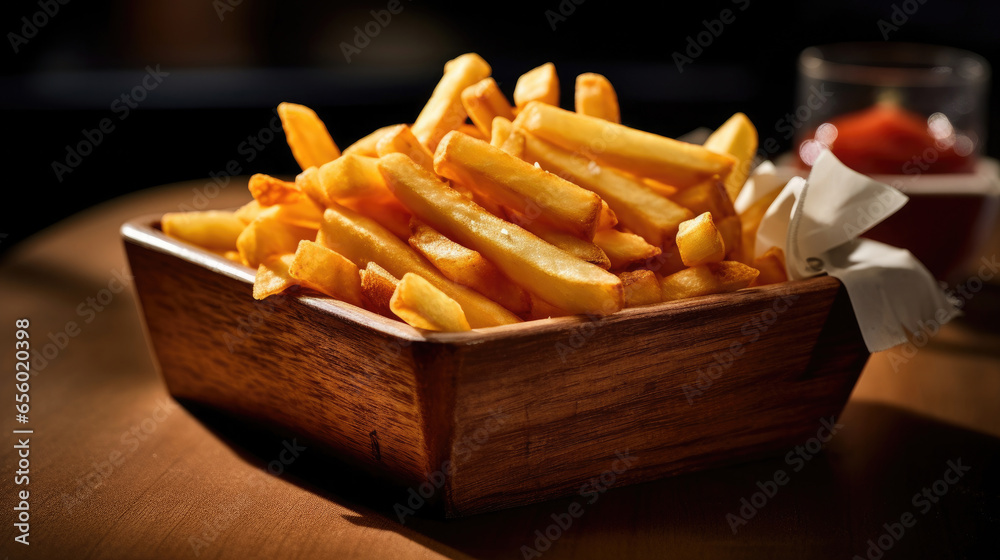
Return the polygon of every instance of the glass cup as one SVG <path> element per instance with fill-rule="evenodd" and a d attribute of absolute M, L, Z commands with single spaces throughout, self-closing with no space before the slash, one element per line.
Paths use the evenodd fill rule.
<path fill-rule="evenodd" d="M 991 230 L 996 213 L 1000 174 L 996 162 L 982 156 L 986 133 L 986 105 L 991 69 L 983 58 L 971 52 L 940 46 L 889 42 L 885 43 L 846 43 L 809 47 L 799 56 L 795 145 L 791 160 L 806 169 L 823 150 L 829 149 L 847 166 L 900 189 L 911 198 L 908 204 L 865 236 L 911 250 L 939 280 L 952 280 L 982 245 Z"/>

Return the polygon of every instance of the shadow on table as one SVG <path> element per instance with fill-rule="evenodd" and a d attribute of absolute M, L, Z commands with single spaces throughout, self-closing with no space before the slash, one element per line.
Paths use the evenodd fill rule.
<path fill-rule="evenodd" d="M 619 488 L 613 487 L 603 494 L 571 497 L 459 519 L 437 518 L 429 507 L 408 509 L 409 492 L 332 458 L 310 453 L 290 465 L 282 477 L 356 512 L 345 519 L 357 525 L 396 532 L 450 558 L 546 558 L 691 557 L 801 557 L 880 558 L 891 550 L 892 557 L 964 558 L 1000 555 L 1000 480 L 1000 440 L 888 406 L 851 401 L 838 421 L 836 432 L 822 451 L 800 445 L 772 458 Z M 220 438 L 261 469 L 281 437 L 247 430 L 246 425 L 193 405 L 188 405 Z"/>

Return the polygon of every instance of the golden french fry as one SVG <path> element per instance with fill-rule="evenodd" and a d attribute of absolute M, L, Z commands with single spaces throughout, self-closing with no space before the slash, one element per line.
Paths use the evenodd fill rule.
<path fill-rule="evenodd" d="M 659 280 L 654 272 L 644 269 L 640 269 L 633 271 L 622 272 L 617 275 L 621 278 L 624 289 L 626 303 L 626 307 L 635 307 L 662 302 L 662 294 Z"/>
<path fill-rule="evenodd" d="M 742 222 L 740 216 L 726 216 L 715 224 L 722 238 L 726 253 L 725 260 L 733 260 L 742 262 L 741 258 L 742 252 Z"/>
<path fill-rule="evenodd" d="M 734 202 L 749 175 L 758 144 L 758 137 L 756 129 L 744 113 L 736 113 L 710 135 L 703 145 L 707 149 L 719 153 L 732 155 L 736 161 L 732 170 L 725 179 L 725 188 L 730 199 Z"/>
<path fill-rule="evenodd" d="M 293 258 L 293 254 L 285 254 L 272 257 L 259 265 L 253 286 L 253 299 L 261 300 L 284 291 L 289 287 L 297 285 L 298 281 L 289 275 L 289 267 Z"/>
<path fill-rule="evenodd" d="M 525 130 L 544 139 L 602 164 L 626 170 L 640 177 L 648 177 L 682 189 L 716 175 L 723 177 L 729 173 L 736 160 L 731 156 L 716 153 L 699 146 L 631 128 L 599 118 L 567 111 L 555 106 L 535 102 L 523 108 L 524 119 L 520 124 Z"/>
<path fill-rule="evenodd" d="M 410 235 L 409 225 L 412 215 L 399 201 L 393 198 L 385 200 L 357 199 L 344 201 L 343 206 L 351 209 L 372 219 L 390 231 L 404 242 Z"/>
<path fill-rule="evenodd" d="M 380 159 L 379 167 L 397 198 L 421 220 L 448 237 L 480 253 L 510 278 L 531 293 L 568 312 L 607 315 L 621 309 L 625 302 L 620 278 L 596 266 L 578 259 L 546 242 L 518 226 L 494 216 L 462 195 L 402 154 L 391 154 Z"/>
<path fill-rule="evenodd" d="M 584 73 L 576 77 L 574 99 L 576 112 L 582 114 L 602 119 L 615 123 L 620 123 L 620 110 L 617 96 L 613 87 L 608 79 L 602 75 L 594 73 Z"/>
<path fill-rule="evenodd" d="M 598 223 L 597 230 L 606 230 L 614 228 L 618 224 L 618 220 L 617 216 L 607 203 L 606 201 L 602 199 L 600 215 Z"/>
<path fill-rule="evenodd" d="M 641 178 L 640 180 L 647 186 L 662 196 L 669 198 L 676 194 L 679 190 L 678 188 L 668 185 L 656 180 L 647 178 Z"/>
<path fill-rule="evenodd" d="M 558 79 L 554 64 L 548 62 L 525 73 L 517 80 L 513 96 L 516 106 L 521 109 L 533 101 L 555 106 L 559 105 L 560 92 Z"/>
<path fill-rule="evenodd" d="M 277 111 L 289 146 L 292 151 L 294 157 L 303 170 L 313 166 L 319 166 L 335 159 L 340 156 L 340 152 L 329 133 L 325 125 L 312 109 L 302 105 L 284 102 L 278 105 Z"/>
<path fill-rule="evenodd" d="M 471 120 L 475 125 L 490 141 L 492 137 L 493 120 L 497 117 L 501 117 L 510 121 L 514 119 L 513 109 L 493 78 L 486 78 L 462 90 L 461 98 L 462 103 Z"/>
<path fill-rule="evenodd" d="M 724 261 L 688 268 L 665 277 L 661 280 L 662 300 L 667 301 L 713 294 L 732 292 L 749 286 L 758 275 L 759 271 L 741 263 L 732 261 Z"/>
<path fill-rule="evenodd" d="M 775 189 L 752 204 L 740 215 L 741 221 L 742 238 L 741 242 L 742 246 L 739 261 L 748 264 L 752 263 L 756 257 L 755 252 L 757 231 L 762 220 L 767 210 L 780 193 L 782 189 Z"/>
<path fill-rule="evenodd" d="M 503 117 L 495 117 L 492 123 L 491 136 L 490 142 L 494 147 L 501 148 L 504 144 L 511 131 L 512 125 L 511 120 Z"/>
<path fill-rule="evenodd" d="M 310 167 L 298 174 L 295 179 L 295 184 L 298 189 L 320 207 L 324 208 L 332 202 L 327 196 L 319 180 L 319 167 Z"/>
<path fill-rule="evenodd" d="M 780 283 L 787 281 L 788 277 L 786 268 L 784 252 L 776 246 L 772 246 L 763 255 L 753 260 L 753 267 L 759 270 L 760 274 L 750 286 L 755 286 Z"/>
<path fill-rule="evenodd" d="M 697 215 L 709 211 L 717 222 L 724 218 L 736 214 L 734 207 L 725 190 L 724 183 L 719 179 L 714 177 L 679 191 L 671 197 L 674 202 L 690 210 Z"/>
<path fill-rule="evenodd" d="M 463 123 L 456 129 L 456 131 L 467 135 L 471 137 L 486 142 L 490 142 L 490 137 L 483 133 L 474 125 L 467 123 Z"/>
<path fill-rule="evenodd" d="M 524 316 L 526 320 L 536 320 L 557 317 L 561 317 L 573 315 L 573 313 L 568 312 L 557 307 L 539 298 L 535 294 L 530 294 L 531 304 L 531 309 L 529 313 Z"/>
<path fill-rule="evenodd" d="M 528 294 L 524 289 L 511 281 L 490 262 L 484 258 L 477 252 L 467 248 L 449 239 L 432 228 L 416 220 L 410 222 L 411 235 L 408 241 L 410 246 L 432 263 L 439 271 L 452 281 L 470 288 L 498 303 L 519 316 L 529 311 L 531 304 Z"/>
<path fill-rule="evenodd" d="M 362 306 L 359 269 L 355 264 L 327 247 L 310 240 L 303 240 L 299 243 L 293 258 L 288 267 L 288 273 L 306 287 L 357 306 Z"/>
<path fill-rule="evenodd" d="M 261 206 L 270 206 L 281 203 L 298 202 L 304 195 L 294 182 L 288 182 L 265 174 L 257 173 L 250 177 L 248 184 L 248 188 L 254 199 L 258 201 Z"/>
<path fill-rule="evenodd" d="M 680 223 L 694 216 L 692 212 L 655 192 L 639 180 L 613 169 L 601 166 L 582 156 L 573 154 L 555 145 L 540 139 L 531 134 L 525 134 L 525 156 L 528 161 L 536 161 L 542 168 L 595 193 L 613 210 L 619 224 L 642 237 L 652 245 L 661 246 L 671 243 Z"/>
<path fill-rule="evenodd" d="M 511 128 L 506 137 L 503 143 L 500 147 L 502 151 L 517 159 L 523 159 L 525 143 L 525 136 L 522 131 L 512 124 Z"/>
<path fill-rule="evenodd" d="M 250 223 L 255 218 L 259 215 L 263 208 L 257 200 L 252 200 L 234 211 L 234 215 L 245 225 Z"/>
<path fill-rule="evenodd" d="M 376 145 L 376 151 L 380 157 L 390 153 L 403 153 L 420 165 L 433 171 L 433 154 L 417 140 L 409 126 L 402 124 L 393 127 L 380 138 Z"/>
<path fill-rule="evenodd" d="M 378 170 L 376 158 L 352 154 L 345 154 L 339 158 L 320 167 L 318 171 L 318 180 L 326 200 L 334 202 L 342 202 L 346 200 L 363 198 L 368 199 L 388 199 L 392 196 Z"/>
<path fill-rule="evenodd" d="M 523 214 L 530 219 L 540 219 L 555 227 L 587 239 L 592 238 L 600 216 L 601 200 L 598 195 L 508 154 L 486 143 L 459 133 L 449 133 L 442 140 L 435 154 L 434 167 L 437 174 L 459 183 L 492 199 L 501 205 Z"/>
<path fill-rule="evenodd" d="M 382 137 L 387 134 L 398 125 L 389 125 L 380 128 L 370 133 L 364 137 L 358 140 L 353 144 L 344 149 L 343 155 L 351 154 L 355 155 L 371 157 L 378 157 L 377 150 L 377 144 Z"/>
<path fill-rule="evenodd" d="M 302 197 L 295 202 L 278 204 L 262 209 L 261 213 L 268 212 L 278 220 L 292 226 L 309 229 L 313 231 L 317 230 L 322 220 L 323 209 L 317 205 L 308 197 Z"/>
<path fill-rule="evenodd" d="M 462 92 L 468 87 L 488 77 L 491 72 L 490 66 L 479 56 L 473 53 L 466 53 L 448 62 L 445 66 L 444 74 L 434 90 L 430 98 L 412 125 L 412 132 L 429 151 L 434 151 L 445 134 L 456 129 L 465 122 L 467 115 L 461 99 Z"/>
<path fill-rule="evenodd" d="M 246 225 L 235 213 L 226 211 L 209 210 L 202 211 L 167 213 L 161 217 L 161 228 L 166 235 L 198 246 L 212 251 L 221 252 L 235 249 L 237 245 L 237 240 Z"/>
<path fill-rule="evenodd" d="M 711 213 L 705 212 L 692 219 L 681 223 L 676 238 L 676 244 L 682 261 L 688 268 L 710 263 L 720 262 L 724 259 L 726 252 L 722 237 L 715 225 Z"/>
<path fill-rule="evenodd" d="M 598 231 L 594 237 L 594 243 L 607 255 L 612 269 L 622 269 L 635 264 L 644 262 L 661 254 L 661 249 L 648 243 L 640 236 L 611 229 Z"/>
<path fill-rule="evenodd" d="M 281 255 L 294 253 L 301 239 L 314 239 L 317 230 L 292 225 L 285 221 L 280 214 L 281 206 L 273 206 L 263 211 L 249 224 L 245 226 L 236 241 L 236 246 L 244 263 L 253 268 L 270 259 Z"/>
<path fill-rule="evenodd" d="M 574 235 L 555 228 L 539 220 L 530 220 L 520 214 L 506 208 L 501 214 L 494 214 L 521 227 L 545 241 L 584 261 L 591 263 L 607 271 L 611 266 L 611 262 L 603 250 L 594 243 L 580 238 Z"/>
<path fill-rule="evenodd" d="M 400 280 L 390 301 L 390 310 L 411 326 L 428 330 L 451 332 L 467 331 L 471 329 L 460 304 L 417 274 L 408 271 Z"/>
<path fill-rule="evenodd" d="M 426 279 L 461 305 L 472 328 L 479 328 L 519 322 L 519 318 L 508 310 L 471 289 L 450 281 L 431 264 L 397 236 L 374 220 L 345 207 L 335 205 L 326 210 L 320 236 L 317 240 L 353 262 L 360 268 L 366 267 L 373 260 L 395 277 L 400 278 L 408 272 L 415 272 Z M 401 154 L 391 154 L 383 158 L 388 161 L 401 158 L 418 168 L 410 159 Z M 465 200 L 457 191 L 455 195 Z"/>
<path fill-rule="evenodd" d="M 390 308 L 391 298 L 397 287 L 399 280 L 375 262 L 369 262 L 365 268 L 359 270 L 361 282 L 361 292 L 365 308 L 388 318 L 397 318 Z"/>

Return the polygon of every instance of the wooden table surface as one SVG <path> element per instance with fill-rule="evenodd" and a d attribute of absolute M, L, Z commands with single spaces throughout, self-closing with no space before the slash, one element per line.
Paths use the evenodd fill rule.
<path fill-rule="evenodd" d="M 281 439 L 203 410 L 188 410 L 170 399 L 149 355 L 132 289 L 118 290 L 128 275 L 118 229 L 126 219 L 208 201 L 210 207 L 233 207 L 249 197 L 237 180 L 217 193 L 202 181 L 147 190 L 95 207 L 11 249 L 0 267 L 3 319 L 0 333 L 5 371 L 13 371 L 15 318 L 29 317 L 32 347 L 47 351 L 32 367 L 29 424 L 15 423 L 13 379 L 3 384 L 4 474 L 0 483 L 4 556 L 17 558 L 755 558 L 1000 558 L 1000 417 L 1000 292 L 995 279 L 969 301 L 967 318 L 948 326 L 913 353 L 893 350 L 872 356 L 825 450 L 802 460 L 784 456 L 634 486 L 611 488 L 566 529 L 553 525 L 573 500 L 565 499 L 461 519 L 409 518 L 401 525 L 391 508 L 406 492 L 387 488 L 313 450 L 303 450 L 286 466 L 276 462 L 285 448 Z M 15 486 L 15 429 L 30 428 L 30 486 Z M 30 546 L 14 543 L 15 493 L 30 489 Z M 1000 237 L 995 235 L 985 255 L 996 258 Z M 789 479 L 780 487 L 769 484 L 778 470 Z"/>

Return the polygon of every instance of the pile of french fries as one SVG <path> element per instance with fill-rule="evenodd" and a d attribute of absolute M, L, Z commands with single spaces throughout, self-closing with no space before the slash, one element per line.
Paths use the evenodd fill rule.
<path fill-rule="evenodd" d="M 771 200 L 763 200 L 738 216 L 732 204 L 748 176 L 757 146 L 757 131 L 742 112 L 733 116 L 699 146 L 621 125 L 617 95 L 606 77 L 588 72 L 575 78 L 575 111 L 559 108 L 559 80 L 551 62 L 529 71 L 517 80 L 511 104 L 491 76 L 491 66 L 473 52 L 449 61 L 429 100 L 413 123 L 382 127 L 341 151 L 320 119 L 309 107 L 285 102 L 277 108 L 291 151 L 303 171 L 291 182 L 259 173 L 248 180 L 253 200 L 235 211 L 167 213 L 161 221 L 164 233 L 257 269 L 252 295 L 259 300 L 298 286 L 431 331 L 460 331 L 572 314 L 607 315 L 626 308 L 786 281 L 784 256 L 778 248 L 754 255 L 755 232 Z"/>

